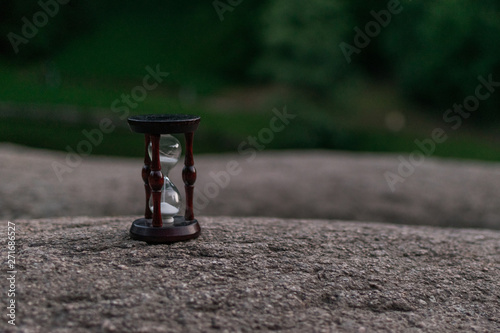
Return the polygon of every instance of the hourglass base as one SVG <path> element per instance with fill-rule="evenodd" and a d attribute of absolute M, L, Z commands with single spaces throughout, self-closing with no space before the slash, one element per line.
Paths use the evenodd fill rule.
<path fill-rule="evenodd" d="M 133 239 L 143 241 L 150 243 L 171 243 L 180 241 L 184 241 L 198 237 L 200 235 L 201 229 L 197 220 L 188 221 L 187 222 L 183 216 L 174 216 L 174 223 L 164 224 L 163 227 L 152 227 L 152 220 L 143 218 L 135 220 L 130 229 L 130 234 Z"/>

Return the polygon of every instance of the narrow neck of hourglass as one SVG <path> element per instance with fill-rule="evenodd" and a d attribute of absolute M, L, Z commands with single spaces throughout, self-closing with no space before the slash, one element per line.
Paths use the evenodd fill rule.
<path fill-rule="evenodd" d="M 170 157 L 164 156 L 160 156 L 160 162 L 162 170 L 162 172 L 164 175 L 168 175 L 171 169 L 177 164 L 178 160 Z"/>
<path fill-rule="evenodd" d="M 172 184 L 172 182 L 169 177 L 168 174 L 163 173 L 164 181 L 164 186 L 166 186 L 170 184 Z"/>
<path fill-rule="evenodd" d="M 162 167 L 161 171 L 164 177 L 165 178 L 169 178 L 169 175 L 170 169 L 166 168 L 162 165 Z"/>

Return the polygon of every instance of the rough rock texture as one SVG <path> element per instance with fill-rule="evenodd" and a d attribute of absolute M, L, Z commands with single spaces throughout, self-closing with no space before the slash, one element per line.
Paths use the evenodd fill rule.
<path fill-rule="evenodd" d="M 440 226 L 500 228 L 500 164 L 479 162 L 429 159 L 402 183 L 397 183 L 395 192 L 391 191 L 383 174 L 388 171 L 397 173 L 399 162 L 397 155 L 367 154 L 326 151 L 261 151 L 251 162 L 248 155 L 229 154 L 215 155 L 194 155 L 198 173 L 195 195 L 198 201 L 197 207 L 202 215 L 263 216 L 294 218 L 316 218 L 376 221 L 409 224 L 424 224 Z M 115 216 L 141 214 L 143 210 L 143 187 L 140 174 L 143 160 L 87 156 L 71 173 L 63 174 L 61 183 L 52 168 L 52 162 L 65 163 L 65 153 L 31 149 L 15 145 L 1 144 L 0 152 L 0 219 L 87 215 L 98 216 Z M 229 161 L 238 162 L 240 173 L 226 180 L 220 175 L 219 187 L 212 176 L 226 170 Z M 173 180 L 182 192 L 181 167 L 177 166 L 170 172 Z M 202 199 L 202 195 L 210 198 L 208 204 Z"/>
<path fill-rule="evenodd" d="M 500 332 L 500 231 L 401 226 L 373 223 L 359 223 L 318 220 L 289 220 L 262 218 L 200 217 L 203 231 L 198 240 L 170 245 L 150 245 L 129 239 L 128 231 L 132 217 L 108 218 L 77 217 L 47 220 L 17 221 L 17 292 L 19 332 L 242 332 L 265 331 L 304 332 Z M 0 323 L 0 331 L 14 332 L 4 318 Z M 6 224 L 5 220 L 0 226 L 3 235 Z M 2 246 L 2 258 L 6 257 Z"/>

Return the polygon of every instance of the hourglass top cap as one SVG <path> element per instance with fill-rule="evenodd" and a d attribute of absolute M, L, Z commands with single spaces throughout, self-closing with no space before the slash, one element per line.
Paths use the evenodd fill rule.
<path fill-rule="evenodd" d="M 148 115 L 139 115 L 128 117 L 128 124 L 133 132 L 149 134 L 164 134 L 187 133 L 196 131 L 197 128 L 201 119 L 199 116 L 182 114 L 152 114 Z"/>

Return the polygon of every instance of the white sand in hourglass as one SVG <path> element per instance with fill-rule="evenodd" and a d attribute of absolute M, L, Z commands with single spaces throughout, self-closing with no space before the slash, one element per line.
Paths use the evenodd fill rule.
<path fill-rule="evenodd" d="M 164 215 L 174 215 L 178 213 L 179 211 L 179 209 L 173 206 L 166 202 L 161 202 L 161 214 Z"/>
<path fill-rule="evenodd" d="M 164 219 L 163 222 L 169 223 L 174 222 L 174 220 L 173 216 L 177 214 L 179 211 L 179 209 L 170 204 L 166 202 L 161 202 L 161 214 Z M 152 213 L 154 210 L 153 206 L 150 206 Z"/>
<path fill-rule="evenodd" d="M 169 167 L 169 169 L 170 169 L 177 164 L 178 160 L 179 159 L 175 157 L 163 156 L 165 155 L 160 155 L 160 163 L 162 164 L 162 168 L 164 165 Z"/>
<path fill-rule="evenodd" d="M 179 209 L 173 206 L 166 202 L 161 202 L 161 212 L 162 216 L 168 215 L 166 216 L 169 216 L 164 218 L 164 222 L 170 223 L 175 221 L 174 220 L 173 216 L 179 212 Z"/>

